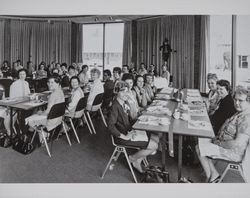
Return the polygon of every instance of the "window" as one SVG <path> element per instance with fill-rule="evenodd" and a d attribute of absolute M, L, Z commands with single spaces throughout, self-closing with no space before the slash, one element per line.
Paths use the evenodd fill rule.
<path fill-rule="evenodd" d="M 98 67 L 102 73 L 104 69 L 110 69 L 112 73 L 113 67 L 122 66 L 122 59 L 123 39 L 123 35 L 124 23 L 111 23 L 109 24 L 89 24 L 83 25 L 83 64 L 89 65 L 90 71 L 94 67 Z"/>
<path fill-rule="evenodd" d="M 250 54 L 250 41 L 249 37 L 250 33 L 250 25 L 249 27 L 250 21 L 250 15 L 238 15 L 240 16 L 237 16 L 236 24 L 237 22 L 236 31 L 236 86 L 241 85 L 246 87 L 250 87 L 250 70 L 249 66 Z"/>
<path fill-rule="evenodd" d="M 208 73 L 216 73 L 219 79 L 223 79 L 227 80 L 231 83 L 232 82 L 231 77 L 231 58 L 232 36 L 232 16 L 226 15 L 220 16 L 212 15 L 214 16 L 210 16 L 210 64 L 208 69 Z"/>

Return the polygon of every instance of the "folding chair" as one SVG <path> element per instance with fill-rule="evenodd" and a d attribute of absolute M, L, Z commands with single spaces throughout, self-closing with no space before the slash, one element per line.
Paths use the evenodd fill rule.
<path fill-rule="evenodd" d="M 37 132 L 42 134 L 42 137 L 44 142 L 49 156 L 51 157 L 51 154 L 53 141 L 55 138 L 57 132 L 58 134 L 61 126 L 62 125 L 68 141 L 68 142 L 71 147 L 71 142 L 70 140 L 63 121 L 63 117 L 65 113 L 65 103 L 63 102 L 64 103 L 60 103 L 53 105 L 47 117 L 47 121 L 57 118 L 61 118 L 62 119 L 60 124 L 56 126 L 52 130 L 48 131 L 46 128 L 46 126 L 40 126 L 36 128 L 32 138 L 31 143 L 33 143 L 33 141 Z M 46 137 L 45 133 L 50 134 L 49 139 L 51 142 L 50 150 L 49 148 Z"/>
<path fill-rule="evenodd" d="M 121 145 L 117 145 L 114 140 L 113 136 L 111 134 L 112 143 L 115 147 L 115 148 L 112 155 L 101 177 L 103 179 L 110 165 L 113 160 L 116 161 L 117 161 L 121 153 L 123 153 L 124 154 L 130 170 L 132 174 L 133 178 L 136 184 L 137 182 L 138 184 L 137 180 L 136 175 L 135 177 L 134 171 L 129 160 L 128 155 L 126 149 L 126 148 L 135 149 L 139 150 L 141 148 L 131 146 Z M 143 162 L 146 167 L 148 166 L 148 162 L 146 158 L 142 160 L 144 161 Z"/>
<path fill-rule="evenodd" d="M 107 127 L 107 123 L 106 122 L 101 108 L 103 99 L 103 93 L 101 93 L 97 95 L 96 96 L 94 100 L 90 111 L 86 110 L 86 114 L 89 121 L 91 127 L 94 134 L 96 134 L 96 131 L 93 124 L 90 114 L 90 112 L 94 112 L 99 111 L 101 115 L 103 121 L 106 127 Z"/>
<path fill-rule="evenodd" d="M 250 147 L 249 145 L 248 145 L 244 155 L 242 159 L 242 161 L 238 162 L 229 161 L 227 160 L 218 159 L 216 160 L 221 160 L 226 162 L 228 163 L 222 174 L 222 175 L 218 183 L 221 183 L 228 172 L 229 171 L 238 171 L 246 184 L 247 182 L 248 177 L 249 179 L 249 175 L 245 175 L 244 172 L 243 167 L 245 163 L 249 163 Z M 249 166 L 248 170 L 250 168 Z M 248 174 L 250 174 L 249 172 Z"/>
<path fill-rule="evenodd" d="M 79 136 L 78 138 L 77 131 L 76 132 L 78 125 L 75 127 L 74 126 L 76 123 L 79 119 L 83 122 L 84 122 L 85 119 L 85 121 L 91 134 L 92 134 L 92 131 L 88 122 L 84 111 L 86 107 L 87 103 L 87 97 L 84 97 L 80 99 L 77 104 L 76 107 L 74 114 L 74 115 L 65 114 L 65 118 L 69 119 L 72 129 L 78 142 L 79 143 L 80 143 Z M 77 120 L 76 121 L 76 122 L 73 122 L 73 119 Z M 84 120 L 82 119 L 84 118 Z"/>

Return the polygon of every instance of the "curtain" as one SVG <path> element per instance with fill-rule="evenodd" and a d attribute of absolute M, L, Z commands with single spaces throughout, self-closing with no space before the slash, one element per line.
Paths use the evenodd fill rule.
<path fill-rule="evenodd" d="M 137 23 L 137 65 L 143 62 L 147 65 L 151 64 L 151 63 L 155 64 L 158 72 L 161 73 L 161 66 L 163 63 L 160 50 L 159 49 L 163 42 L 165 38 L 167 38 L 173 50 L 175 50 L 178 52 L 172 54 L 170 58 L 170 63 L 169 68 L 170 72 L 173 77 L 174 86 L 178 88 L 194 88 L 194 81 L 193 83 L 194 76 L 194 45 L 195 27 L 194 16 L 163 16 L 165 17 L 158 18 L 139 21 Z"/>
<path fill-rule="evenodd" d="M 63 63 L 61 62 L 71 63 L 71 23 L 67 22 L 56 22 L 52 23 L 44 22 L 39 22 L 15 20 L 6 20 L 4 31 L 4 45 L 5 53 L 4 58 L 12 63 L 17 60 L 20 59 L 25 67 L 28 60 L 37 65 L 42 61 L 44 61 L 48 64 L 53 61 Z"/>
<path fill-rule="evenodd" d="M 122 64 L 125 65 L 131 65 L 132 59 L 132 22 L 126 22 L 124 25 L 124 30 L 123 47 L 123 53 Z"/>
<path fill-rule="evenodd" d="M 73 62 L 78 63 L 82 63 L 82 50 L 83 46 L 82 45 L 83 41 L 82 24 L 78 24 L 74 23 L 72 25 L 72 55 L 71 59 L 73 64 Z"/>
<path fill-rule="evenodd" d="M 4 41 L 3 43 L 4 39 L 4 30 L 5 22 L 4 20 L 0 20 L 0 42 L 1 40 L 0 45 L 0 64 L 3 64 L 1 63 L 5 60 L 4 57 Z"/>
<path fill-rule="evenodd" d="M 200 76 L 199 83 L 199 88 L 201 92 L 205 92 L 206 90 L 206 77 L 207 69 L 210 63 L 209 62 L 209 46 L 210 48 L 209 41 L 209 34 L 210 30 L 209 26 L 210 22 L 210 17 L 208 16 L 201 16 L 201 27 L 200 46 L 200 65 L 199 78 Z"/>

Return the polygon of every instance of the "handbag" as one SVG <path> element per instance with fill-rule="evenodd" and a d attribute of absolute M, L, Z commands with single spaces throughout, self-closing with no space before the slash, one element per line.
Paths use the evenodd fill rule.
<path fill-rule="evenodd" d="M 6 148 L 11 146 L 11 140 L 9 136 L 4 132 L 0 132 L 0 146 Z"/>
<path fill-rule="evenodd" d="M 169 178 L 169 174 L 168 171 L 165 171 L 161 168 L 157 166 L 150 166 L 148 167 L 147 167 L 145 172 L 143 176 L 142 183 L 168 183 L 170 182 Z"/>
<path fill-rule="evenodd" d="M 36 147 L 33 144 L 29 142 L 27 135 L 22 135 L 18 137 L 16 137 L 16 138 L 13 142 L 12 148 L 16 151 L 25 155 L 28 154 L 29 154 L 34 151 Z"/>

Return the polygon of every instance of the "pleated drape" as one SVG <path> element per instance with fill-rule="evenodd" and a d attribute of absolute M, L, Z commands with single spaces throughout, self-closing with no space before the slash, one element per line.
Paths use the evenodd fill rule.
<path fill-rule="evenodd" d="M 124 25 L 124 29 L 123 46 L 123 53 L 122 64 L 125 65 L 130 65 L 132 61 L 132 22 L 125 22 Z"/>
<path fill-rule="evenodd" d="M 1 63 L 3 62 L 5 57 L 4 56 L 4 30 L 5 22 L 4 20 L 0 20 L 0 63 Z"/>
<path fill-rule="evenodd" d="M 200 68 L 199 75 L 200 79 L 199 80 L 199 87 L 200 91 L 205 92 L 206 90 L 206 77 L 207 69 L 210 63 L 209 62 L 209 56 L 210 44 L 209 39 L 210 25 L 210 17 L 208 16 L 201 16 L 201 28 L 200 47 Z"/>
<path fill-rule="evenodd" d="M 26 66 L 27 61 L 33 61 L 37 66 L 41 61 L 45 61 L 48 64 L 53 61 L 63 63 L 61 62 L 71 63 L 71 23 L 67 22 L 56 22 L 52 23 L 44 22 L 39 22 L 15 20 L 5 20 L 6 23 L 4 27 L 4 50 L 5 48 L 4 57 L 5 59 L 13 62 L 19 59 L 21 60 L 23 65 Z"/>
<path fill-rule="evenodd" d="M 190 88 L 194 88 L 194 83 L 192 79 L 194 79 L 194 47 L 195 27 L 194 16 L 163 16 L 165 17 L 158 18 L 139 21 L 137 23 L 137 66 L 142 62 L 148 65 L 152 63 L 157 66 L 157 71 L 161 72 L 161 66 L 163 63 L 160 50 L 159 49 L 166 37 L 171 45 L 172 49 L 177 50 L 177 52 L 172 54 L 171 57 L 170 69 L 172 76 L 173 74 L 174 85 L 179 88 L 184 88 L 182 87 Z"/>

